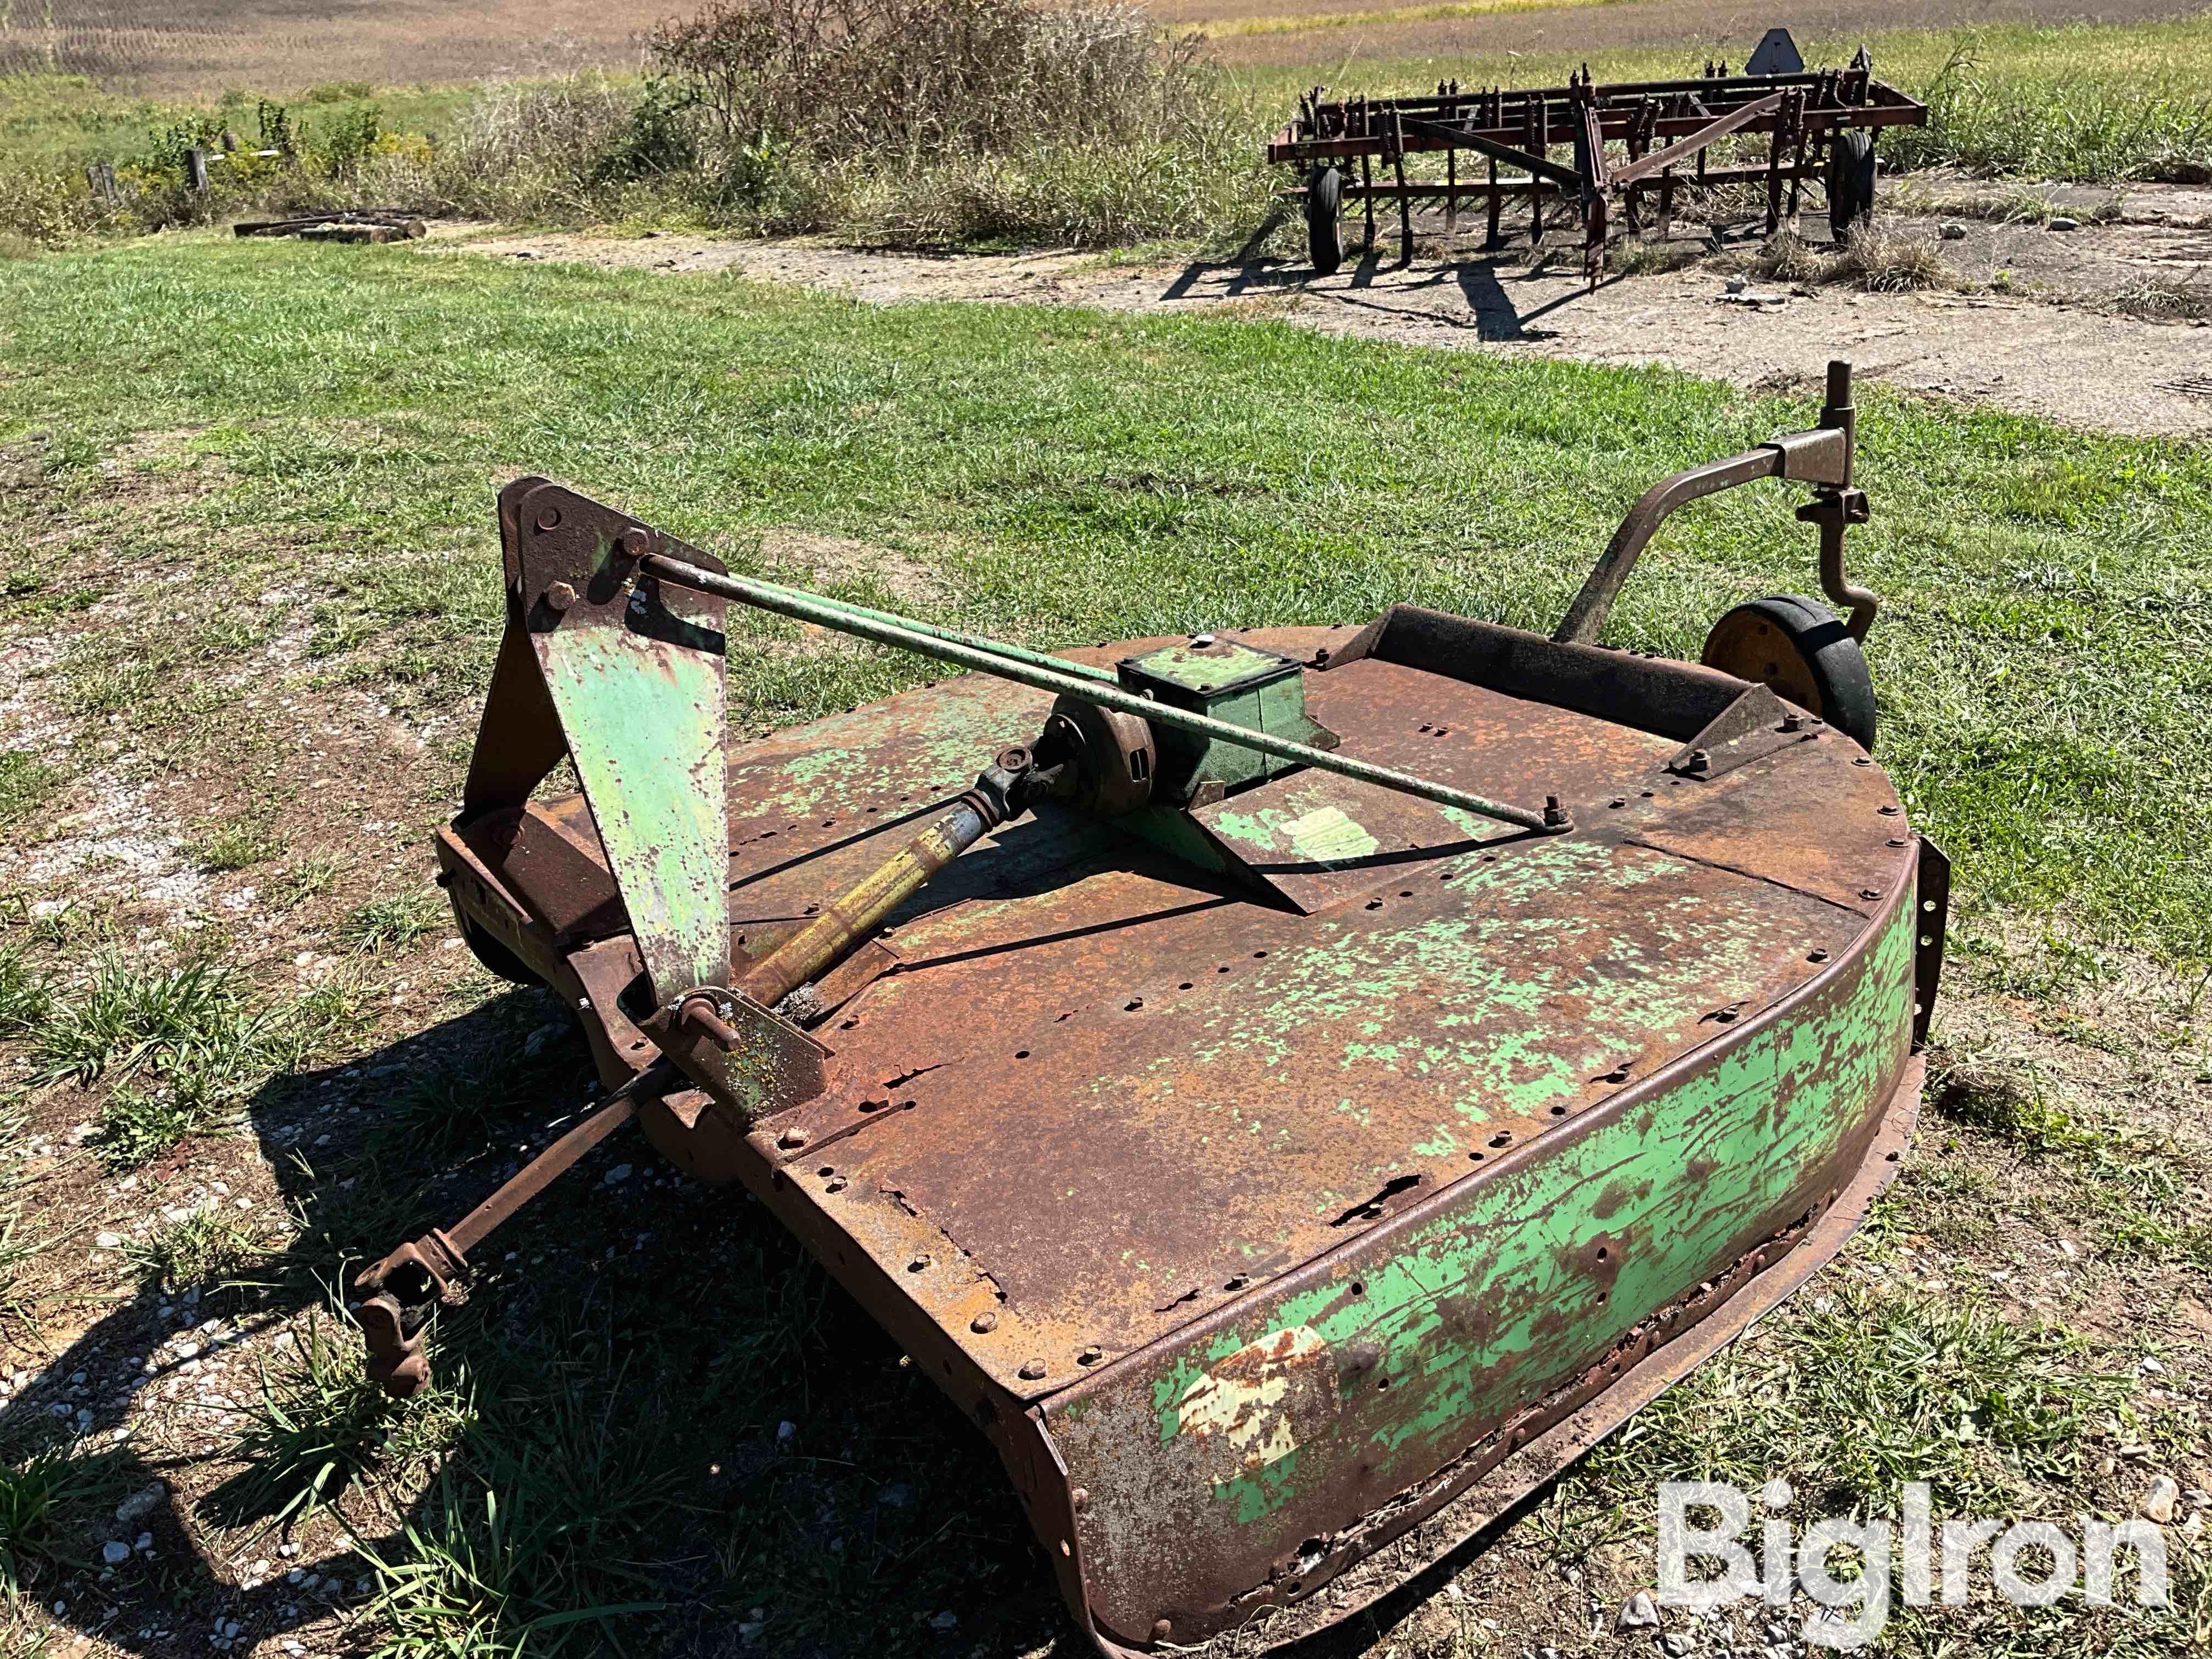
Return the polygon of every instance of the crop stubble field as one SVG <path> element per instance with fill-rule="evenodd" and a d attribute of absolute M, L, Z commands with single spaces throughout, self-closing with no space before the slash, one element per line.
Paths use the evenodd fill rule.
<path fill-rule="evenodd" d="M 519 0 L 450 6 L 430 0 L 0 0 L 0 71 L 85 75 L 113 89 L 161 97 L 207 97 L 234 87 L 280 94 L 337 81 L 403 85 L 537 75 L 580 66 L 635 70 L 645 33 L 682 6 L 656 0 Z M 1201 27 L 1218 22 L 1215 50 L 1227 64 L 1279 68 L 1448 57 L 1493 60 L 1508 53 L 1557 56 L 1661 49 L 1687 62 L 1705 52 L 1741 56 L 1774 21 L 1788 21 L 1802 38 L 1836 39 L 1871 31 L 2089 19 L 2124 22 L 2188 13 L 2169 0 L 1934 0 L 1904 15 L 1883 0 L 1826 0 L 1781 14 L 1770 6 L 1686 0 L 1447 0 L 1428 4 L 1348 3 L 1346 0 L 1163 0 L 1151 9 L 1164 24 Z"/>

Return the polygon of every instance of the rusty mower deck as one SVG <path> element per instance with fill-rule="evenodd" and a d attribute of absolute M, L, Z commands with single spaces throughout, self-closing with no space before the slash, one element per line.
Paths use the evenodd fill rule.
<path fill-rule="evenodd" d="M 1857 645 L 1875 602 L 1843 580 L 1842 538 L 1865 504 L 1851 483 L 1849 375 L 1838 366 L 1823 425 L 1655 486 L 1609 549 L 1556 639 L 1401 605 L 1364 625 L 1142 641 L 1052 658 L 744 579 L 629 516 L 533 477 L 501 495 L 510 613 L 463 809 L 436 848 L 457 915 L 489 965 L 552 987 L 580 1011 L 612 1101 L 460 1224 L 407 1244 L 362 1278 L 375 1369 L 398 1392 L 420 1384 L 422 1327 L 482 1236 L 592 1143 L 630 1119 L 679 1167 L 754 1194 L 945 1389 L 1000 1450 L 1077 1619 L 1107 1653 L 1198 1642 L 1278 1608 L 1276 1635 L 1328 1622 L 1464 1538 L 1770 1307 L 1837 1249 L 1893 1167 L 1919 1100 L 1915 1040 L 1936 989 L 1947 868 L 1870 757 L 1872 708 Z M 1598 644 L 1610 599 L 1663 514 L 1711 489 L 1770 476 L 1812 483 L 1826 587 L 1852 622 L 1797 597 L 1738 608 L 1697 665 Z M 721 627 L 732 601 L 800 617 L 981 670 L 726 751 Z M 576 763 L 582 795 L 532 798 L 564 755 Z M 1351 1598 L 1313 1596 L 1350 1569 Z"/>

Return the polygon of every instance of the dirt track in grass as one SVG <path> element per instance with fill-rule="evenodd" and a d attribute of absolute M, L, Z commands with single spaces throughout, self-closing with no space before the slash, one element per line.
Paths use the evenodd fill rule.
<path fill-rule="evenodd" d="M 1361 259 L 1352 245 L 1343 270 L 1320 278 L 1300 259 L 1270 257 L 1238 264 L 1114 263 L 1060 250 L 999 255 L 938 255 L 856 250 L 810 240 L 725 241 L 682 233 L 618 238 L 569 234 L 489 237 L 457 226 L 420 246 L 500 259 L 545 259 L 702 276 L 727 276 L 838 290 L 878 304 L 945 300 L 1054 304 L 1286 321 L 1329 332 L 1461 349 L 1618 363 L 1656 363 L 1761 388 L 1814 381 L 1831 356 L 1852 359 L 1860 374 L 1921 395 L 1981 403 L 2078 427 L 2133 434 L 2195 438 L 2212 434 L 2212 330 L 2186 318 L 2147 321 L 2125 311 L 2154 305 L 2212 316 L 2212 289 L 2200 279 L 2212 260 L 2212 190 L 2138 185 L 2121 198 L 2079 187 L 2051 187 L 2044 199 L 2083 222 L 2073 231 L 1972 216 L 1991 204 L 1963 180 L 1926 179 L 1906 198 L 1936 211 L 1895 216 L 1909 234 L 1933 241 L 1959 280 L 1956 288 L 1904 294 L 1751 278 L 1747 294 L 1727 294 L 1729 273 L 1754 255 L 1747 239 L 1705 252 L 1688 227 L 1666 252 L 1690 263 L 1668 272 L 1612 277 L 1591 293 L 1579 276 L 1579 238 L 1570 229 L 1548 234 L 1551 268 L 1535 266 L 1523 235 L 1499 252 L 1481 252 L 1480 215 L 1466 215 L 1458 237 L 1444 238 L 1441 216 L 1416 220 L 1416 259 L 1400 264 L 1395 226 L 1385 226 L 1378 258 Z M 1942 240 L 1946 222 L 1966 234 Z"/>

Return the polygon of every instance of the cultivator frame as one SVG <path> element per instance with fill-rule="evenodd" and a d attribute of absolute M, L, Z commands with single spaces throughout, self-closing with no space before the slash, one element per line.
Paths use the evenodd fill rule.
<path fill-rule="evenodd" d="M 576 1009 L 609 1097 L 463 1221 L 400 1246 L 357 1280 L 373 1374 L 403 1395 L 426 1380 L 425 1328 L 486 1235 L 609 1134 L 633 1121 L 677 1167 L 752 1194 L 959 1405 L 1001 1455 L 1074 1616 L 1107 1656 L 1192 1644 L 1265 1618 L 1275 1640 L 1342 1619 L 1487 1524 L 1790 1291 L 1840 1246 L 1898 1165 L 1921 1095 L 1920 1039 L 1938 987 L 1948 871 L 1872 760 L 1873 707 L 1858 647 L 1877 601 L 1844 574 L 1844 534 L 1862 520 L 1848 368 L 1834 364 L 1820 425 L 1661 481 L 1637 502 L 1553 637 L 1397 605 L 1363 627 L 1255 629 L 1049 655 L 746 577 L 625 513 L 534 477 L 501 492 L 507 620 L 459 813 L 435 842 L 441 882 L 480 960 Z M 1661 522 L 1692 500 L 1762 478 L 1810 485 L 1822 587 L 1850 623 L 1804 599 L 1754 600 L 1724 617 L 1699 665 L 1606 647 L 1609 607 Z M 730 750 L 725 672 L 729 605 L 749 605 L 979 671 Z M 538 793 L 565 757 L 582 793 Z"/>
<path fill-rule="evenodd" d="M 1547 199 L 1572 200 L 1584 228 L 1584 272 L 1593 283 L 1602 275 L 1609 224 L 1617 204 L 1632 234 L 1644 230 L 1643 202 L 1656 197 L 1657 234 L 1669 234 L 1678 190 L 1739 185 L 1764 186 L 1767 234 L 1796 222 L 1804 180 L 1824 179 L 1838 230 L 1872 212 L 1872 134 L 1886 126 L 1924 125 L 1926 105 L 1875 77 L 1863 47 L 1848 68 L 1730 75 L 1724 62 L 1687 79 L 1595 85 L 1586 67 L 1562 88 L 1475 89 L 1441 82 L 1433 95 L 1325 100 L 1325 87 L 1301 94 L 1297 115 L 1267 144 L 1267 162 L 1310 167 L 1307 186 L 1292 193 L 1306 205 L 1315 264 L 1332 271 L 1341 256 L 1334 222 L 1344 202 L 1364 205 L 1366 246 L 1374 248 L 1376 202 L 1399 204 L 1403 258 L 1411 260 L 1413 203 L 1443 203 L 1449 231 L 1463 203 L 1486 205 L 1488 246 L 1499 245 L 1504 204 L 1511 198 L 1528 199 L 1531 245 L 1541 243 Z M 1707 152 L 1723 138 L 1766 138 L 1763 162 L 1713 167 Z M 1443 182 L 1408 181 L 1407 156 L 1443 153 L 1448 175 Z M 1462 178 L 1458 162 L 1462 151 L 1485 164 L 1482 176 Z M 1342 181 L 1340 169 L 1357 160 L 1358 181 Z M 1378 166 L 1393 177 L 1376 183 Z"/>

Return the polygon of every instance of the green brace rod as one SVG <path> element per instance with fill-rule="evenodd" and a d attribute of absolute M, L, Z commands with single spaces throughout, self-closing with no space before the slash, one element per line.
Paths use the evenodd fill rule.
<path fill-rule="evenodd" d="M 665 555 L 652 553 L 640 561 L 639 572 L 671 583 L 905 650 L 1162 725 L 1463 811 L 1539 834 L 1559 834 L 1573 828 L 1570 816 L 1553 801 L 1534 810 L 1492 800 L 1433 781 L 1166 705 L 1127 691 L 1097 671 L 969 635 L 961 635 L 862 607 L 826 600 L 775 584 L 719 574 Z"/>

